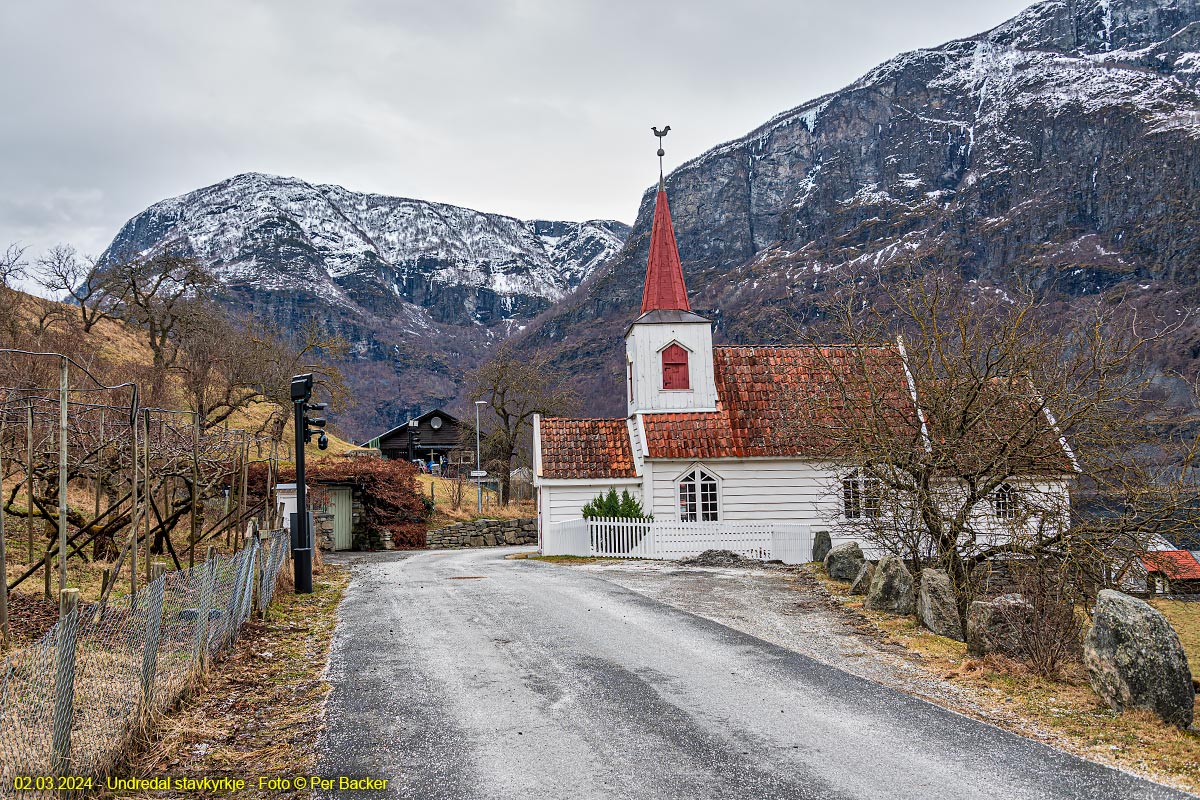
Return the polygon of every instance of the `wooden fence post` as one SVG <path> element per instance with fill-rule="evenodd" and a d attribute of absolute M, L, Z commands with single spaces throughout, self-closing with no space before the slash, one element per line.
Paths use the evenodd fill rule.
<path fill-rule="evenodd" d="M 206 669 L 208 660 L 208 644 L 209 618 L 213 605 L 217 565 L 216 561 L 217 547 L 210 545 L 207 549 L 207 558 L 202 569 L 203 574 L 200 600 L 197 610 L 197 617 L 195 625 L 195 637 L 193 653 L 193 668 L 198 672 L 202 672 Z"/>
<path fill-rule="evenodd" d="M 151 582 L 148 586 L 149 596 L 146 608 L 147 614 L 146 640 L 144 648 L 142 668 L 142 710 L 143 720 L 153 707 L 154 690 L 157 668 L 157 653 L 161 630 L 165 593 L 165 580 L 160 580 L 166 573 L 166 564 L 162 562 L 153 562 L 151 573 Z"/>
<path fill-rule="evenodd" d="M 74 690 L 76 643 L 78 628 L 78 589 L 65 589 L 60 592 L 60 617 L 56 639 L 56 677 L 52 724 L 52 769 L 55 776 L 70 774 L 71 740 L 74 711 Z"/>

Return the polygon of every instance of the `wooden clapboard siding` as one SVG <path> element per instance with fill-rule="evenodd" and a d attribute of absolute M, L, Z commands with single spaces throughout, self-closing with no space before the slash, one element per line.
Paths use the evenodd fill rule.
<path fill-rule="evenodd" d="M 720 506 L 722 518 L 731 521 L 771 521 L 804 523 L 819 529 L 827 528 L 833 515 L 840 513 L 840 486 L 838 472 L 831 465 L 789 460 L 716 460 L 704 462 L 654 462 L 651 484 L 652 508 L 656 518 L 678 520 L 676 479 L 692 464 L 698 463 L 720 479 Z"/>
<path fill-rule="evenodd" d="M 642 500 L 642 488 L 635 483 L 607 482 L 599 482 L 587 484 L 543 485 L 539 488 L 539 499 L 542 503 L 539 511 L 543 525 L 580 518 L 583 507 L 601 494 L 605 494 L 611 489 L 615 489 L 619 494 L 626 489 L 635 499 Z"/>
<path fill-rule="evenodd" d="M 716 408 L 717 396 L 714 372 L 711 324 L 706 321 L 668 324 L 634 324 L 626 338 L 627 362 L 633 364 L 633 399 L 628 402 L 628 413 L 680 410 L 686 411 Z M 679 343 L 688 353 L 689 390 L 662 390 L 663 382 L 661 351 L 674 342 Z"/>

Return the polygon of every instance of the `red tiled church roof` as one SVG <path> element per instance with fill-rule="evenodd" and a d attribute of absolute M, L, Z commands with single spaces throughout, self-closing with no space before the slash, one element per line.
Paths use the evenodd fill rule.
<path fill-rule="evenodd" d="M 1153 551 L 1145 554 L 1140 558 L 1147 572 L 1158 572 L 1173 580 L 1200 580 L 1200 563 L 1188 550 L 1172 550 L 1168 551 Z"/>
<path fill-rule="evenodd" d="M 641 309 L 641 313 L 657 310 L 691 310 L 684 281 L 681 263 L 677 248 L 667 197 L 660 182 L 652 227 L 650 249 Z"/>
<path fill-rule="evenodd" d="M 552 479 L 576 479 L 637 477 L 628 430 L 624 419 L 577 419 L 545 418 L 540 422 L 541 477 Z"/>
<path fill-rule="evenodd" d="M 866 388 L 857 404 L 850 382 L 864 370 L 855 359 L 867 359 L 872 376 L 886 388 L 874 396 L 887 396 L 890 408 L 902 419 L 915 416 L 898 351 L 891 347 L 878 347 L 861 353 L 845 347 L 715 347 L 713 351 L 718 404 L 716 412 L 655 413 L 643 415 L 649 458 L 690 459 L 767 457 L 830 457 L 830 444 L 821 440 L 817 432 L 798 423 L 803 417 L 799 405 L 807 399 L 821 397 L 822 413 L 855 414 L 873 413 Z M 915 436 L 920 427 L 913 425 Z"/>

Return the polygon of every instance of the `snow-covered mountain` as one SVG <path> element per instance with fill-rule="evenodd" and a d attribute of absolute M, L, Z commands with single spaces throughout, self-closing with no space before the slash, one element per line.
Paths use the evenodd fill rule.
<path fill-rule="evenodd" d="M 157 203 L 128 221 L 103 256 L 113 259 L 165 247 L 196 256 L 214 269 L 232 302 L 247 305 L 286 328 L 315 317 L 350 341 L 356 361 L 347 368 L 358 407 L 341 416 L 344 431 L 356 435 L 390 427 L 408 414 L 452 399 L 459 380 L 496 339 L 567 296 L 600 265 L 620 249 L 630 228 L 621 222 L 602 220 L 579 222 L 525 220 L 427 201 L 352 192 L 339 186 L 311 184 L 300 179 L 249 173 Z"/>
<path fill-rule="evenodd" d="M 525 316 L 564 297 L 622 245 L 629 227 L 616 221 L 563 222 L 538 220 L 530 221 L 427 201 L 353 192 L 339 186 L 310 184 L 299 179 L 249 173 L 155 204 L 126 223 L 108 250 L 113 255 L 169 246 L 192 253 L 214 267 L 224 284 L 262 291 L 294 291 L 300 281 L 329 302 L 349 306 L 358 305 L 382 312 L 400 300 L 431 308 L 443 293 L 476 294 L 471 312 L 478 321 L 489 322 L 508 316 Z M 446 308 L 436 315 L 451 321 L 459 317 L 458 309 Z"/>
<path fill-rule="evenodd" d="M 1019 273 L 1065 298 L 1124 290 L 1177 307 L 1197 306 L 1200 292 L 1200 0 L 1050 0 L 1032 6 L 999 27 L 973 37 L 896 56 L 841 90 L 783 112 L 738 140 L 720 145 L 677 169 L 666 180 L 692 304 L 716 319 L 718 340 L 753 343 L 788 337 L 784 319 L 802 318 L 824 291 L 898 261 L 955 267 L 966 277 L 1001 286 Z M 653 191 L 647 191 L 625 250 L 524 335 L 528 347 L 557 346 L 564 364 L 619 386 L 621 363 L 611 332 L 633 316 L 639 302 L 653 211 Z M 619 412 L 622 400 L 596 391 L 595 413 Z M 1173 368 L 1185 368 L 1200 350 L 1180 345 Z"/>

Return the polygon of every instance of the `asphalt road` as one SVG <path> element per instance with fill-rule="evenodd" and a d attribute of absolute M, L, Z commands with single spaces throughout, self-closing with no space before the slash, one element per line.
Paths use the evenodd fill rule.
<path fill-rule="evenodd" d="M 335 637 L 328 678 L 333 687 L 320 746 L 320 773 L 389 778 L 386 796 L 429 799 L 729 798 L 838 800 L 849 798 L 1182 798 L 1188 795 L 1076 758 L 646 598 L 593 575 L 558 566 L 502 558 L 513 550 L 490 549 L 387 556 L 357 565 Z"/>

